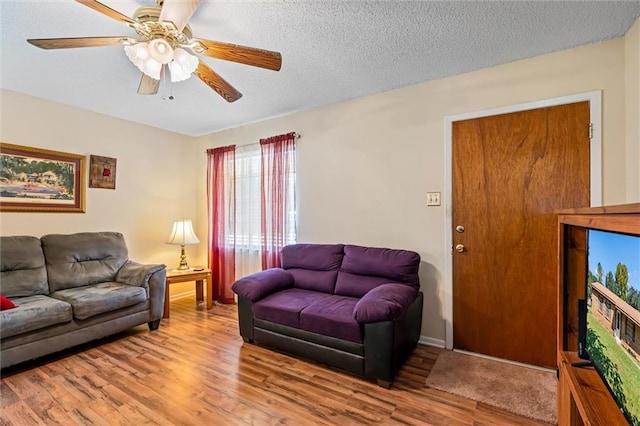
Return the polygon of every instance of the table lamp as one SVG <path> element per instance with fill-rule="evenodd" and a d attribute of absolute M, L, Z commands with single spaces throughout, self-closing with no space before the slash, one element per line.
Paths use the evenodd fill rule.
<path fill-rule="evenodd" d="M 174 221 L 172 232 L 166 242 L 168 244 L 181 245 L 181 250 L 180 263 L 177 270 L 189 270 L 185 252 L 185 244 L 197 244 L 199 241 L 194 232 L 191 220 Z"/>

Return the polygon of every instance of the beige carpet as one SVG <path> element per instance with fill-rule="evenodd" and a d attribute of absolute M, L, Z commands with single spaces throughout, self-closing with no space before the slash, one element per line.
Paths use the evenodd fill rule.
<path fill-rule="evenodd" d="M 491 405 L 524 416 L 552 424 L 557 424 L 557 417 L 556 392 L 557 382 L 555 372 L 542 371 L 446 350 L 440 353 L 426 381 L 427 386 Z"/>

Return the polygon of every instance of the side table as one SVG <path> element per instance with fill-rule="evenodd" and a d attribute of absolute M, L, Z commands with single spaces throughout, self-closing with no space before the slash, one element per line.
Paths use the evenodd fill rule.
<path fill-rule="evenodd" d="M 204 301 L 203 280 L 207 281 L 206 300 L 207 311 L 213 307 L 213 290 L 212 273 L 211 269 L 205 268 L 194 268 L 185 271 L 173 270 L 167 270 L 165 290 L 165 297 L 163 318 L 170 318 L 170 284 L 184 282 L 195 281 L 196 285 L 196 299 L 199 303 Z"/>

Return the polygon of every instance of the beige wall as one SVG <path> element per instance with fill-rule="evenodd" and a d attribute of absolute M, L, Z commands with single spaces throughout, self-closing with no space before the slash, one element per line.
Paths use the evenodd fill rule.
<path fill-rule="evenodd" d="M 437 341 L 444 340 L 445 261 L 450 254 L 445 246 L 445 206 L 425 207 L 426 191 L 445 191 L 445 117 L 460 114 L 602 89 L 603 99 L 603 200 L 605 204 L 631 202 L 637 195 L 638 166 L 626 154 L 640 152 L 638 109 L 640 98 L 638 74 L 628 70 L 638 65 L 638 22 L 626 37 L 409 87 L 241 127 L 194 139 L 7 91 L 0 91 L 0 141 L 76 153 L 118 157 L 117 190 L 87 189 L 87 213 L 81 214 L 0 213 L 0 235 L 60 233 L 111 229 L 126 235 L 132 258 L 144 262 L 162 262 L 172 267 L 177 261 L 179 248 L 163 244 L 173 220 L 182 217 L 193 219 L 201 245 L 187 248 L 191 264 L 206 264 L 206 148 L 222 145 L 256 143 L 259 138 L 293 130 L 303 135 L 298 144 L 298 225 L 300 242 L 337 242 L 414 249 L 422 255 L 421 280 L 426 297 L 422 335 Z M 635 118 L 628 110 L 636 108 Z M 172 287 L 172 294 L 183 291 Z"/>
<path fill-rule="evenodd" d="M 627 197 L 627 202 L 640 202 L 640 17 L 634 25 L 627 33 L 625 37 L 625 81 L 626 147 Z"/>
<path fill-rule="evenodd" d="M 188 147 L 192 139 L 184 136 L 54 103 L 2 89 L 0 93 L 0 140 L 9 143 L 86 155 L 88 172 L 88 156 L 92 154 L 117 158 L 116 190 L 86 188 L 86 213 L 26 213 L 6 212 L 0 213 L 0 235 L 30 235 L 39 236 L 49 233 L 66 233 L 109 230 L 124 233 L 132 260 L 143 262 L 158 262 L 173 267 L 179 262 L 179 246 L 165 245 L 164 241 L 170 233 L 173 221 L 182 217 L 195 219 L 195 173 L 187 161 L 191 151 Z M 189 247 L 189 254 L 196 255 L 194 248 Z M 199 232 L 199 238 L 205 238 L 205 232 Z"/>
<path fill-rule="evenodd" d="M 607 204 L 624 203 L 626 195 L 625 159 L 624 38 L 560 52 L 396 90 L 224 131 L 202 138 L 197 151 L 220 145 L 256 143 L 259 138 L 291 131 L 302 133 L 297 152 L 298 218 L 299 242 L 340 242 L 411 249 L 419 252 L 423 260 L 421 268 L 422 290 L 426 293 L 422 335 L 440 342 L 445 339 L 445 260 L 451 250 L 445 247 L 445 206 L 450 200 L 443 199 L 443 207 L 427 207 L 425 201 L 427 191 L 445 191 L 445 120 L 447 116 L 597 90 L 603 90 L 603 201 Z M 204 176 L 205 159 L 200 160 L 198 183 L 199 228 L 206 222 Z"/>

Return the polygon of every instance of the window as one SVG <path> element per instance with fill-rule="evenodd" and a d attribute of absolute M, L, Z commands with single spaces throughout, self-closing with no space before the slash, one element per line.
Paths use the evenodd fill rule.
<path fill-rule="evenodd" d="M 229 243 L 235 241 L 236 250 L 260 251 L 263 242 L 264 236 L 261 230 L 261 152 L 259 144 L 236 148 L 235 162 L 236 178 L 236 215 L 235 232 L 226 236 Z M 289 226 L 285 239 L 285 245 L 295 243 L 297 238 L 295 226 Z M 291 223 L 296 224 L 296 216 L 295 205 L 286 214 L 286 220 Z M 295 183 L 295 168 L 292 167 L 288 177 L 290 182 Z M 295 196 L 295 185 L 290 185 L 288 195 L 292 200 Z"/>
<path fill-rule="evenodd" d="M 626 340 L 629 342 L 635 342 L 635 324 L 627 318 L 626 319 L 625 334 Z"/>
<path fill-rule="evenodd" d="M 207 150 L 207 205 L 210 224 L 208 239 L 209 264 L 215 272 L 214 297 L 218 297 L 224 303 L 233 303 L 234 295 L 231 286 L 236 279 L 251 273 L 281 265 L 281 250 L 284 245 L 295 243 L 297 238 L 295 204 L 295 132 L 259 140 L 259 144 L 240 147 L 230 145 Z"/>
<path fill-rule="evenodd" d="M 235 239 L 235 245 L 237 250 L 259 251 L 262 243 L 261 226 L 260 184 L 261 174 L 261 165 L 260 148 L 258 145 L 236 148 L 235 164 L 236 176 L 236 219 L 234 232 L 226 237 L 231 244 Z"/>
<path fill-rule="evenodd" d="M 263 266 L 262 255 L 265 247 L 281 246 L 295 243 L 297 238 L 295 202 L 288 207 L 284 217 L 286 234 L 282 243 L 270 240 L 265 241 L 265 234 L 271 239 L 277 237 L 272 233 L 267 233 L 262 228 L 262 171 L 263 159 L 260 145 L 256 144 L 235 148 L 235 224 L 230 232 L 224 237 L 227 245 L 235 247 L 235 276 L 239 278 L 261 270 Z M 295 200 L 295 167 L 289 167 L 290 172 L 283 178 L 291 183 L 287 188 L 289 200 Z"/>

